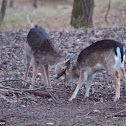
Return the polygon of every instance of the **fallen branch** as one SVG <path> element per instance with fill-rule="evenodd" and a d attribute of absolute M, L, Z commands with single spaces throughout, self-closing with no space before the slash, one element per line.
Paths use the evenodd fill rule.
<path fill-rule="evenodd" d="M 44 88 L 49 89 L 51 89 L 47 87 L 43 86 L 39 86 L 39 87 L 36 85 L 30 82 L 24 81 L 26 80 L 19 79 L 15 79 L 13 80 L 6 80 L 0 81 L 0 83 L 2 83 L 10 81 L 23 81 L 28 84 L 33 85 L 33 86 L 38 88 L 33 89 L 17 89 L 9 87 L 4 86 L 0 84 L 0 88 L 9 89 L 11 90 L 14 89 L 14 91 L 27 91 L 25 92 L 30 91 L 32 91 L 42 89 L 46 89 Z M 54 90 L 65 91 L 63 89 L 55 88 L 51 88 L 52 89 Z"/>
<path fill-rule="evenodd" d="M 45 88 L 48 93 L 49 93 L 51 97 L 55 102 L 59 104 L 60 102 L 57 101 L 52 94 L 48 89 L 49 88 Z"/>
<path fill-rule="evenodd" d="M 28 91 L 28 93 L 33 94 L 37 96 L 46 97 L 51 98 L 51 95 L 49 93 L 42 91 Z"/>
<path fill-rule="evenodd" d="M 51 97 L 56 103 L 59 103 L 54 97 L 48 89 L 51 89 L 44 86 L 39 86 L 39 87 L 29 82 L 27 82 L 25 81 L 25 82 L 34 86 L 38 87 L 39 88 L 31 89 L 20 89 L 12 88 L 8 86 L 4 86 L 1 84 L 0 83 L 0 88 L 6 89 L 10 91 L 15 93 L 20 92 L 18 91 L 25 92 L 34 93 L 36 95 L 42 96 L 43 98 L 43 96 L 47 97 Z M 19 79 L 15 80 L 5 80 L 0 82 L 1 83 L 11 81 L 23 81 L 25 80 Z M 46 89 L 47 93 L 40 91 L 36 91 L 42 89 L 44 89 L 42 88 Z"/>
<path fill-rule="evenodd" d="M 14 91 L 18 91 L 25 92 L 38 90 L 44 88 L 42 87 L 41 87 L 33 89 L 20 89 L 12 88 L 8 86 L 4 86 L 0 84 L 0 88 L 7 89 L 13 92 Z M 0 83 L 1 83 L 1 82 L 0 81 Z"/>
<path fill-rule="evenodd" d="M 121 114 L 121 113 L 126 112 L 126 110 L 123 110 L 116 113 L 111 114 L 113 115 L 107 115 L 106 118 L 119 117 L 126 117 L 126 114 L 122 115 Z"/>

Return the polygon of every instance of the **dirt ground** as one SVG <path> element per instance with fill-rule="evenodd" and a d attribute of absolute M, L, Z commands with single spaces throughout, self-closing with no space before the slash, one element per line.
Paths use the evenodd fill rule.
<path fill-rule="evenodd" d="M 104 71 L 96 75 L 95 79 L 89 82 L 93 84 L 90 91 L 90 95 L 89 99 L 84 99 L 85 86 L 82 87 L 78 94 L 76 99 L 70 102 L 68 100 L 71 96 L 76 87 L 77 82 L 72 80 L 67 86 L 63 85 L 63 80 L 62 78 L 58 80 L 55 79 L 54 66 L 50 66 L 50 79 L 54 90 L 52 94 L 55 99 L 46 97 L 35 96 L 34 94 L 29 94 L 28 92 L 24 92 L 20 95 L 14 95 L 10 93 L 5 90 L 0 92 L 0 120 L 6 120 L 6 126 L 44 126 L 48 123 L 52 123 L 58 126 L 126 126 L 126 95 L 124 90 L 124 86 L 121 81 L 121 98 L 115 103 L 113 102 L 113 98 L 115 94 L 115 87 L 114 82 L 108 74 Z M 26 36 L 29 31 L 21 30 L 19 31 L 15 31 L 0 33 L 0 80 L 0 84 L 11 87 L 21 89 L 27 89 L 29 85 L 28 83 L 26 87 L 22 87 L 23 81 L 20 79 L 24 79 L 25 65 L 25 56 L 23 50 L 23 44 L 26 40 Z M 126 28 L 92 28 L 90 29 L 81 30 L 73 31 L 65 31 L 67 30 L 59 31 L 47 31 L 54 42 L 54 44 L 66 56 L 66 59 L 69 58 L 73 61 L 73 59 L 76 59 L 81 50 L 98 40 L 105 39 L 113 39 L 118 41 L 126 45 Z M 38 69 L 38 73 L 36 80 L 36 85 L 38 86 L 43 85 L 41 81 L 41 74 Z M 31 82 L 32 72 L 32 67 L 27 80 Z M 43 87 L 43 91 L 47 92 L 46 91 Z M 21 81 L 15 81 L 19 79 Z"/>

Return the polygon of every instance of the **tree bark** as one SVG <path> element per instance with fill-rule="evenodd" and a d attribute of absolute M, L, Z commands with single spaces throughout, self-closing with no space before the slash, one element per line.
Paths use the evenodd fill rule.
<path fill-rule="evenodd" d="M 10 0 L 10 7 L 13 8 L 14 2 L 14 0 Z"/>
<path fill-rule="evenodd" d="M 7 4 L 8 0 L 3 0 L 2 3 L 2 5 L 0 15 L 0 27 L 2 23 L 5 15 Z"/>
<path fill-rule="evenodd" d="M 33 4 L 34 8 L 37 8 L 37 0 L 33 0 Z"/>
<path fill-rule="evenodd" d="M 93 12 L 94 4 L 94 0 L 74 0 L 72 13 L 71 20 L 71 25 L 75 27 L 76 28 L 87 27 L 91 27 L 93 24 Z"/>

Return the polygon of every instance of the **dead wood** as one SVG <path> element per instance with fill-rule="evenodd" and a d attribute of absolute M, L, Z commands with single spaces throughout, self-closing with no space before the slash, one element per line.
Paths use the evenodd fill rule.
<path fill-rule="evenodd" d="M 51 95 L 49 93 L 42 91 L 38 90 L 40 91 L 36 90 L 37 91 L 33 90 L 35 91 L 28 91 L 28 93 L 33 94 L 37 96 L 46 97 L 51 98 Z"/>

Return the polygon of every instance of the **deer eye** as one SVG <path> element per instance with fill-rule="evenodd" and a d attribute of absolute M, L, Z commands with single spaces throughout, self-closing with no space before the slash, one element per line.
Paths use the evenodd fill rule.
<path fill-rule="evenodd" d="M 61 70 L 66 71 L 66 69 L 64 68 Z"/>

